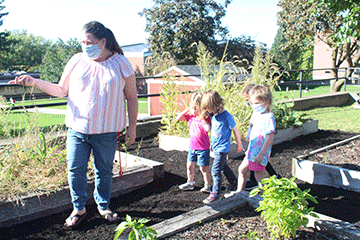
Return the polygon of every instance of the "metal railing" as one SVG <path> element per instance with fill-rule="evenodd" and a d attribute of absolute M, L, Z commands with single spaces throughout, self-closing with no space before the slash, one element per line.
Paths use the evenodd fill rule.
<path fill-rule="evenodd" d="M 350 77 L 346 77 L 348 70 L 354 70 L 352 74 L 359 75 L 356 79 L 360 81 L 360 67 L 344 67 L 342 68 L 332 68 L 310 69 L 306 69 L 288 70 L 284 71 L 290 73 L 295 72 L 299 72 L 299 80 L 285 81 L 281 80 L 277 83 L 280 85 L 299 85 L 299 97 L 302 98 L 303 85 L 307 85 L 310 83 L 325 82 L 338 79 L 345 79 L 344 84 L 344 91 L 346 91 L 347 80 L 352 80 L 355 78 L 351 76 Z M 332 69 L 335 69 L 339 72 L 344 72 L 344 77 L 331 78 L 317 79 L 304 79 L 304 72 L 325 71 L 328 75 Z M 68 104 L 65 102 L 60 103 L 51 103 L 45 104 L 31 105 L 25 106 L 25 108 L 44 107 L 53 106 L 64 105 Z M 157 97 L 162 95 L 159 93 L 155 94 L 138 94 L 139 98 Z M 190 74 L 186 75 L 172 75 L 177 78 L 184 77 L 201 77 L 201 74 Z M 164 78 L 164 76 L 150 76 L 148 77 L 137 77 L 136 79 L 144 80 L 151 79 Z M 232 84 L 237 83 L 242 84 L 246 81 L 233 81 L 231 82 L 227 82 L 224 84 Z M 0 88 L 12 86 L 18 86 L 15 84 L 1 84 Z M 13 106 L 12 110 L 24 108 L 23 106 Z M 238 75 L 245 75 L 250 76 L 247 74 L 242 73 Z M 190 92 L 182 92 L 182 94 L 188 93 Z M 237 74 L 231 73 L 232 75 Z M 317 85 L 319 84 L 314 84 Z"/>

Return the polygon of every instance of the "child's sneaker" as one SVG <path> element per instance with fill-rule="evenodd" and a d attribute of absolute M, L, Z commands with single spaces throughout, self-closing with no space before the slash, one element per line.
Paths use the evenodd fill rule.
<path fill-rule="evenodd" d="M 224 196 L 226 198 L 232 197 L 233 196 L 239 193 L 240 192 L 234 191 L 230 191 L 232 192 L 225 193 Z"/>
<path fill-rule="evenodd" d="M 206 193 L 210 193 L 212 189 L 211 185 L 205 185 L 201 190 L 200 188 L 200 192 Z"/>
<path fill-rule="evenodd" d="M 204 204 L 210 204 L 218 200 L 219 198 L 219 196 L 212 192 L 211 192 L 209 196 L 205 199 L 203 201 Z"/>
<path fill-rule="evenodd" d="M 255 182 L 250 180 L 250 179 L 246 182 L 244 190 L 248 190 L 247 191 L 254 189 L 258 187 L 258 183 Z"/>
<path fill-rule="evenodd" d="M 189 183 L 191 182 L 187 182 L 183 184 L 178 187 L 182 190 L 188 191 L 189 190 L 193 190 L 194 188 L 194 184 Z"/>
<path fill-rule="evenodd" d="M 236 190 L 237 186 L 237 181 L 234 182 L 228 185 L 228 187 L 226 187 L 226 191 L 232 191 Z"/>

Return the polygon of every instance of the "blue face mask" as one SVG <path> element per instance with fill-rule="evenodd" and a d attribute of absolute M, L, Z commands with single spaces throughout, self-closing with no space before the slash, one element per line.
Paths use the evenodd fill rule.
<path fill-rule="evenodd" d="M 99 44 L 89 45 L 84 45 L 83 43 L 82 48 L 83 52 L 89 57 L 87 58 L 93 59 L 91 60 L 97 59 L 100 55 L 102 51 L 102 50 L 99 46 Z"/>
<path fill-rule="evenodd" d="M 266 111 L 266 107 L 265 107 L 261 104 L 255 104 L 251 105 L 251 106 L 254 111 L 255 112 L 260 113 L 264 113 Z"/>

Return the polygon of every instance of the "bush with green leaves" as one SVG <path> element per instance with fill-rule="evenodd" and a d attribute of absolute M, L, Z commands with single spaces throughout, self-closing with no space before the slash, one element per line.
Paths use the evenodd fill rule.
<path fill-rule="evenodd" d="M 115 230 L 116 232 L 114 239 L 114 240 L 118 239 L 125 229 L 131 229 L 131 231 L 127 238 L 130 240 L 141 240 L 139 239 L 150 240 L 157 239 L 156 234 L 157 236 L 157 232 L 151 227 L 144 226 L 146 225 L 144 224 L 150 221 L 150 220 L 142 218 L 143 219 L 135 220 L 137 219 L 132 220 L 132 218 L 128 215 L 126 215 L 126 221 L 121 222 Z"/>
<path fill-rule="evenodd" d="M 291 127 L 300 127 L 304 124 L 303 123 L 309 120 L 309 117 L 306 116 L 306 114 L 300 111 L 296 111 L 292 109 L 294 105 L 294 103 L 290 103 L 283 101 L 284 102 L 279 102 L 273 105 L 273 107 L 272 111 L 273 111 L 276 123 L 276 129 L 285 129 Z"/>
<path fill-rule="evenodd" d="M 289 238 L 294 235 L 301 226 L 306 226 L 309 221 L 307 217 L 309 214 L 314 217 L 318 217 L 313 211 L 314 207 L 308 208 L 308 199 L 317 204 L 316 198 L 309 194 L 310 188 L 303 191 L 299 188 L 295 182 L 295 177 L 288 179 L 286 178 L 278 179 L 274 176 L 263 179 L 258 188 L 251 191 L 249 196 L 252 197 L 260 193 L 263 200 L 259 202 L 259 207 L 255 210 L 262 213 L 261 214 L 267 224 L 268 230 L 271 231 L 271 238 L 281 238 L 279 239 Z"/>

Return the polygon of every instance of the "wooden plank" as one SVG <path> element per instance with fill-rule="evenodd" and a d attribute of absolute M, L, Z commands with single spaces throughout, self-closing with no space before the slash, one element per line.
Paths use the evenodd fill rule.
<path fill-rule="evenodd" d="M 232 211 L 237 208 L 246 205 L 247 201 L 245 196 L 242 192 L 233 197 L 219 200 L 210 205 L 206 205 L 197 209 L 191 211 L 178 216 L 171 219 L 166 220 L 160 223 L 156 224 L 152 226 L 158 233 L 158 239 L 162 239 L 170 236 L 178 232 L 180 232 L 193 226 L 199 223 L 199 221 L 208 221 Z"/>
<path fill-rule="evenodd" d="M 350 170 L 342 168 L 314 162 L 306 160 L 301 160 L 294 158 L 292 164 L 292 174 L 297 178 L 303 181 L 313 184 L 323 185 L 340 188 L 353 191 L 360 192 L 360 171 Z"/>

